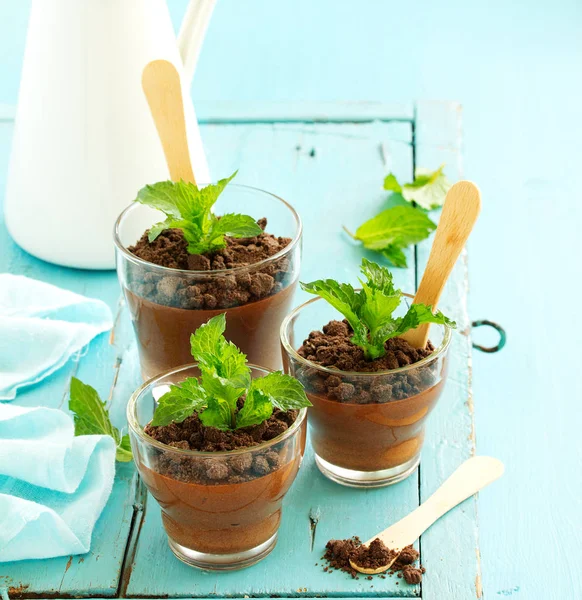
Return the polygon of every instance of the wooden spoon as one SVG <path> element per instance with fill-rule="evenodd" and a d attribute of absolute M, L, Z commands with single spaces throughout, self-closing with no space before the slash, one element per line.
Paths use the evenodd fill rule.
<path fill-rule="evenodd" d="M 470 234 L 481 209 L 480 192 L 476 185 L 468 181 L 460 181 L 453 185 L 447 193 L 426 268 L 413 302 L 426 304 L 435 310 L 446 282 Z M 401 337 L 416 348 L 424 348 L 428 340 L 430 323 L 425 323 L 415 329 L 407 331 Z"/>
<path fill-rule="evenodd" d="M 413 543 L 435 522 L 448 511 L 463 501 L 500 477 L 504 471 L 503 463 L 497 459 L 484 456 L 479 456 L 468 459 L 453 473 L 429 499 L 408 515 L 387 529 L 368 540 L 364 545 L 369 545 L 374 539 L 379 538 L 387 547 L 399 552 L 390 563 L 376 569 L 368 569 L 360 566 L 350 560 L 351 567 L 360 572 L 367 574 L 379 574 L 389 569 L 398 557 L 403 548 Z"/>
<path fill-rule="evenodd" d="M 192 183 L 196 183 L 191 164 L 186 131 L 181 83 L 179 74 L 174 66 L 166 60 L 156 60 L 147 64 L 142 73 L 142 86 L 152 114 L 163 148 L 172 181 L 184 180 Z"/>

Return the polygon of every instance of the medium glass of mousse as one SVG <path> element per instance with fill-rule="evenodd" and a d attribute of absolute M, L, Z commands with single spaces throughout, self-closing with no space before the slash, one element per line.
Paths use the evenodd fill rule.
<path fill-rule="evenodd" d="M 134 459 L 142 479 L 162 510 L 162 518 L 171 550 L 183 562 L 199 568 L 217 570 L 231 570 L 250 566 L 268 555 L 276 544 L 282 509 L 282 501 L 294 480 L 302 460 L 306 438 L 306 409 L 283 411 L 276 409 L 268 420 L 258 425 L 234 431 L 222 431 L 213 427 L 204 427 L 196 413 L 181 422 L 155 428 L 150 425 L 157 401 L 169 390 L 169 386 L 200 375 L 200 369 L 193 364 L 175 369 L 147 381 L 133 395 L 128 403 L 127 414 Z M 267 375 L 271 371 L 249 364 L 252 379 Z"/>
<path fill-rule="evenodd" d="M 288 315 L 281 326 L 281 338 L 285 371 L 301 381 L 313 406 L 309 410 L 310 439 L 314 448 L 316 462 L 321 472 L 331 480 L 351 487 L 380 487 L 395 483 L 408 477 L 418 465 L 425 432 L 426 419 L 442 393 L 447 371 L 447 354 L 452 330 L 446 325 L 431 325 L 431 340 L 425 349 L 417 350 L 398 337 L 386 341 L 386 356 L 372 361 L 365 361 L 361 349 L 350 342 L 353 332 L 348 324 L 335 309 L 321 298 L 314 298 L 301 305 Z M 398 310 L 405 313 L 407 301 Z"/>
<path fill-rule="evenodd" d="M 207 254 L 190 254 L 181 229 L 165 229 L 152 243 L 148 239 L 148 230 L 163 218 L 160 212 L 136 201 L 121 214 L 115 226 L 114 237 L 116 247 L 118 276 L 128 305 L 137 339 L 142 374 L 145 379 L 191 361 L 189 343 L 190 334 L 210 318 L 221 313 L 226 313 L 228 322 L 226 336 L 246 353 L 250 362 L 275 370 L 282 368 L 278 330 L 283 319 L 290 310 L 300 268 L 302 225 L 298 214 L 287 202 L 270 193 L 242 185 L 229 184 L 220 195 L 213 209 L 216 216 L 243 212 L 254 216 L 263 232 L 252 238 L 225 237 L 226 247 Z"/>

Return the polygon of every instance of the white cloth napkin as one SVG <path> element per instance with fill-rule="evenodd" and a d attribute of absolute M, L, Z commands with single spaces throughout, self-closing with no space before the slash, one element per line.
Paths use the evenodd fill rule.
<path fill-rule="evenodd" d="M 103 301 L 91 299 L 49 284 L 18 275 L 0 274 L 0 400 L 14 400 L 18 388 L 39 382 L 63 366 L 72 355 L 83 348 L 97 335 L 110 329 L 113 325 L 111 310 Z"/>

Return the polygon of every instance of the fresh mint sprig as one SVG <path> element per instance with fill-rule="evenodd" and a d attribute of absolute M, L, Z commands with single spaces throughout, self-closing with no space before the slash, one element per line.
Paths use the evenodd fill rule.
<path fill-rule="evenodd" d="M 146 186 L 139 191 L 135 201 L 162 211 L 166 216 L 165 220 L 152 226 L 147 237 L 151 244 L 165 229 L 180 229 L 188 243 L 187 251 L 191 254 L 204 254 L 226 247 L 225 236 L 237 238 L 258 236 L 262 231 L 254 219 L 248 215 L 229 213 L 218 217 L 212 212 L 212 208 L 228 183 L 235 177 L 237 171 L 229 177 L 200 189 L 196 184 L 181 180 L 177 182 L 165 181 Z"/>
<path fill-rule="evenodd" d="M 398 205 L 386 209 L 361 225 L 354 234 L 344 228 L 351 237 L 361 242 L 365 248 L 379 252 L 394 266 L 404 268 L 408 265 L 404 249 L 420 242 L 429 237 L 430 233 L 436 229 L 436 225 L 425 212 L 442 206 L 451 184 L 443 173 L 444 165 L 441 165 L 435 172 L 422 168 L 417 168 L 413 182 L 401 185 L 393 173 L 388 174 L 384 181 L 384 189 L 393 193 L 393 200 L 400 201 Z"/>
<path fill-rule="evenodd" d="M 302 289 L 324 299 L 343 315 L 350 325 L 354 333 L 351 339 L 352 343 L 362 348 L 367 360 L 373 360 L 386 355 L 385 342 L 390 339 L 399 336 L 423 323 L 445 324 L 452 328 L 456 328 L 456 323 L 439 311 L 433 314 L 432 307 L 421 304 L 412 304 L 403 317 L 394 317 L 393 313 L 399 306 L 402 300 L 402 291 L 394 288 L 392 275 L 387 269 L 364 258 L 360 269 L 366 281 L 359 280 L 363 288 L 357 292 L 350 284 L 339 283 L 332 279 L 320 280 L 309 283 L 301 283 Z"/>
<path fill-rule="evenodd" d="M 196 411 L 205 426 L 211 426 L 223 430 L 232 430 L 259 424 L 271 417 L 274 407 L 285 411 L 311 406 L 301 383 L 292 377 L 281 372 L 273 372 L 261 378 L 251 379 L 251 372 L 245 356 L 235 344 L 226 340 L 223 334 L 226 328 L 225 313 L 212 318 L 191 336 L 191 352 L 201 372 L 201 378 L 189 378 L 177 385 L 170 386 L 170 391 L 161 397 L 151 422 L 151 426 L 164 426 L 173 422 L 180 423 Z M 239 410 L 237 401 L 244 395 L 246 400 Z"/>
<path fill-rule="evenodd" d="M 74 413 L 75 435 L 110 435 L 114 440 L 117 446 L 116 455 L 116 460 L 120 462 L 128 462 L 132 460 L 132 452 L 128 433 L 122 436 L 118 429 L 113 426 L 104 402 L 102 402 L 96 390 L 73 376 L 71 381 L 70 390 L 69 409 Z"/>

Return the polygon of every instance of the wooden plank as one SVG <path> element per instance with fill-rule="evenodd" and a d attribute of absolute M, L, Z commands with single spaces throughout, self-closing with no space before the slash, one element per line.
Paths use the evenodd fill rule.
<path fill-rule="evenodd" d="M 0 587 L 12 588 L 26 594 L 74 595 L 97 595 L 112 596 L 117 592 L 123 559 L 133 517 L 136 480 L 133 465 L 124 465 L 119 467 L 111 496 L 95 528 L 91 551 L 85 555 L 72 557 L 68 556 L 40 561 L 23 561 L 0 564 Z M 118 374 L 118 359 L 127 348 L 122 342 L 111 344 L 109 334 L 103 334 L 94 340 L 87 351 L 72 359 L 61 369 L 47 380 L 19 392 L 15 404 L 31 406 L 41 404 L 53 407 L 65 407 L 70 377 L 73 373 L 96 388 L 103 398 L 109 398 Z M 115 272 L 89 272 L 57 267 L 31 257 L 13 243 L 6 232 L 0 202 L 0 270 L 24 274 L 89 296 L 98 297 L 107 302 L 115 313 L 118 309 L 119 289 Z M 10 122 L 0 123 L 0 189 L 4 190 L 4 183 L 12 126 Z M 126 388 L 126 394 L 116 396 L 111 407 L 116 424 L 121 427 L 125 422 L 124 407 L 128 397 Z M 138 380 L 134 379 L 129 387 L 134 388 Z"/>
<path fill-rule="evenodd" d="M 342 102 L 235 102 L 218 101 L 216 102 L 200 102 L 196 104 L 197 116 L 202 123 L 208 124 L 241 123 L 241 124 L 307 122 L 305 123 L 346 122 L 361 123 L 379 120 L 392 122 L 401 121 L 411 122 L 415 114 L 413 104 L 362 101 Z"/>
<path fill-rule="evenodd" d="M 457 321 L 458 331 L 454 334 L 449 353 L 449 376 L 443 395 L 428 422 L 426 439 L 420 466 L 420 491 L 422 502 L 466 459 L 473 455 L 475 448 L 473 413 L 473 401 L 471 393 L 471 354 L 470 323 L 467 312 L 467 262 L 465 251 L 454 269 L 441 299 L 439 308 Z M 472 498 L 466 501 L 435 524 L 421 539 L 421 560 L 427 570 L 422 586 L 422 597 L 426 600 L 439 600 L 443 598 L 481 598 L 481 582 L 477 528 L 476 500 Z M 420 103 L 417 109 L 415 158 L 418 166 L 433 168 L 446 162 L 446 173 L 453 182 L 462 177 L 460 154 L 461 111 L 459 105 L 446 103 Z M 430 251 L 431 239 L 417 246 L 418 275 L 420 279 Z"/>
<path fill-rule="evenodd" d="M 309 280 L 325 276 L 355 282 L 363 250 L 349 242 L 340 229 L 343 224 L 354 227 L 375 214 L 384 204 L 386 195 L 382 190 L 383 176 L 390 169 L 406 180 L 411 177 L 412 156 L 409 127 L 407 142 L 401 142 L 404 124 L 373 123 L 360 125 L 345 124 L 309 125 L 205 126 L 202 132 L 213 172 L 220 178 L 238 168 L 240 182 L 263 187 L 291 201 L 303 216 L 305 229 L 302 280 Z M 316 567 L 328 539 L 358 534 L 365 538 L 406 514 L 418 504 L 418 479 L 416 474 L 394 487 L 367 491 L 344 488 L 326 480 L 317 470 L 310 446 L 297 479 L 286 499 L 278 546 L 269 557 L 251 569 L 218 575 L 193 569 L 175 559 L 168 548 L 161 523 L 159 506 L 149 497 L 142 529 L 127 567 L 130 577 L 121 592 L 126 596 L 270 596 L 418 596 L 420 587 L 405 586 L 397 579 L 353 580 L 343 573 L 323 573 L 321 565 Z M 396 270 L 396 279 L 403 288 L 411 290 L 414 285 L 413 267 L 406 270 Z M 317 526 L 312 529 L 312 520 L 317 515 Z M 284 568 L 292 561 L 293 569 Z"/>
<path fill-rule="evenodd" d="M 364 101 L 322 102 L 238 102 L 221 101 L 205 102 L 196 103 L 196 114 L 200 124 L 214 124 L 239 123 L 239 124 L 312 122 L 327 123 L 342 123 L 346 122 L 363 123 L 377 120 L 395 122 L 401 121 L 412 122 L 414 115 L 414 105 L 410 103 L 395 103 Z M 13 120 L 16 112 L 16 105 L 0 104 L 0 121 Z"/>

